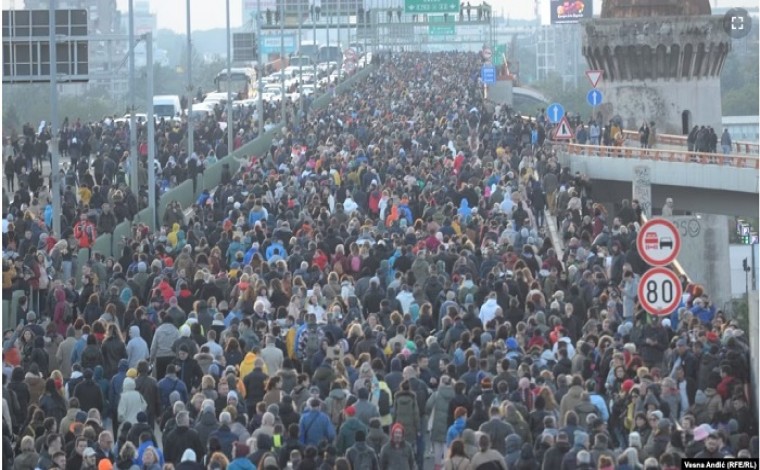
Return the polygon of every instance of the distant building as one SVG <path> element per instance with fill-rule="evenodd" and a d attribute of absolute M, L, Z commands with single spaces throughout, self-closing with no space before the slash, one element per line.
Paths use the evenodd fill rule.
<path fill-rule="evenodd" d="M 727 128 L 733 142 L 739 141 L 758 142 L 760 139 L 759 125 L 760 126 L 760 116 L 722 116 L 722 125 L 724 129 Z"/>

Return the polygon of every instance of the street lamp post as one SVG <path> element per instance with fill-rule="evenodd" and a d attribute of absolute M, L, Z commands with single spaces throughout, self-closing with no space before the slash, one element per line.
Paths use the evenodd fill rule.
<path fill-rule="evenodd" d="M 281 95 L 280 99 L 281 111 L 281 119 L 284 123 L 286 121 L 285 84 L 285 74 L 284 70 L 285 66 L 284 32 L 285 12 L 285 4 L 284 0 L 281 0 L 280 12 L 281 10 L 280 19 L 280 67 Z"/>
<path fill-rule="evenodd" d="M 55 22 L 56 0 L 50 0 L 49 7 L 50 79 L 50 91 L 51 113 L 50 121 L 51 129 L 51 136 L 49 148 L 51 155 L 51 195 L 53 211 L 52 228 L 54 237 L 61 237 L 61 211 L 60 166 L 58 150 L 58 106 L 57 83 L 57 58 L 55 26 Z"/>
<path fill-rule="evenodd" d="M 226 0 L 226 30 L 227 52 L 227 140 L 228 154 L 232 153 L 234 145 L 233 112 L 232 93 L 231 86 L 232 63 L 231 40 L 230 4 L 230 0 Z"/>

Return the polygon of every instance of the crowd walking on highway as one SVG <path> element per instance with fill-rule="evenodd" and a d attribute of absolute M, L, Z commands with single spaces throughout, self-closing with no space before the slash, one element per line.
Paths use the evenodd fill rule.
<path fill-rule="evenodd" d="M 297 123 L 287 121 L 264 154 L 251 156 L 213 192 L 202 193 L 190 214 L 170 203 L 157 231 L 137 223 L 114 255 L 94 252 L 77 277 L 73 259 L 78 248 L 90 248 L 98 232 L 130 217 L 127 189 L 89 165 L 66 190 L 63 214 L 48 213 L 48 187 L 23 184 L 3 197 L 3 300 L 24 289 L 25 293 L 3 333 L 3 468 L 23 469 L 436 470 L 675 470 L 685 457 L 758 457 L 757 422 L 750 401 L 749 339 L 736 320 L 713 306 L 703 286 L 687 283 L 681 307 L 664 318 L 644 313 L 636 297 L 638 279 L 647 268 L 636 249 L 637 207 L 625 201 L 615 215 L 593 200 L 593 184 L 560 166 L 542 125 L 484 101 L 478 81 L 479 59 L 474 53 L 397 53 L 379 60 L 373 73 Z M 196 147 L 200 161 L 219 156 L 224 136 L 210 131 Z M 561 256 L 552 243 L 545 212 L 555 215 L 564 244 Z M 95 214 L 90 178 L 108 188 Z M 50 233 L 52 217 L 62 217 L 64 234 Z M 243 135 L 253 136 L 252 123 L 240 122 Z"/>

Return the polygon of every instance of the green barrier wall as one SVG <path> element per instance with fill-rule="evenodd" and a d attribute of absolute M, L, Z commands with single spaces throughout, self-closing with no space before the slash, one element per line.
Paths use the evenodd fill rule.
<path fill-rule="evenodd" d="M 81 248 L 83 249 L 79 249 L 77 256 L 77 263 L 75 267 L 74 275 L 77 287 L 81 287 L 81 281 L 83 268 L 90 258 L 90 249 L 86 248 Z"/>
<path fill-rule="evenodd" d="M 131 223 L 128 221 L 124 221 L 116 226 L 113 233 L 112 253 L 111 256 L 118 258 L 121 256 L 123 244 L 122 243 L 123 238 L 131 236 Z"/>
<path fill-rule="evenodd" d="M 93 245 L 93 252 L 98 252 L 107 257 L 113 256 L 111 243 L 113 239 L 112 234 L 106 233 L 97 237 Z"/>
<path fill-rule="evenodd" d="M 166 208 L 170 202 L 177 201 L 181 204 L 183 209 L 186 208 L 195 202 L 193 190 L 193 183 L 191 179 L 188 179 L 183 182 L 174 188 L 168 191 L 160 197 L 159 209 L 158 213 L 160 217 L 159 222 L 160 224 L 166 209 Z"/>
<path fill-rule="evenodd" d="M 141 223 L 147 225 L 153 232 L 156 229 L 154 220 L 152 220 L 152 212 L 150 207 L 145 209 L 144 209 L 137 214 L 134 219 L 134 223 L 137 224 Z"/>

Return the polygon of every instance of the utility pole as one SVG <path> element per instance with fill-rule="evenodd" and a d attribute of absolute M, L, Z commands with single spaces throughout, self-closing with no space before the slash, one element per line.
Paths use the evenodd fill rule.
<path fill-rule="evenodd" d="M 302 33 L 303 11 L 302 7 L 304 0 L 299 0 L 298 7 L 298 45 L 297 50 L 299 50 L 299 78 L 298 82 L 299 104 L 299 110 L 294 121 L 299 125 L 303 111 L 303 65 L 302 61 L 303 57 L 300 53 L 300 48 L 302 41 Z"/>
<path fill-rule="evenodd" d="M 193 101 L 192 68 L 192 52 L 191 29 L 191 13 L 190 0 L 186 0 L 186 6 L 187 10 L 186 15 L 187 43 L 187 87 L 188 99 L 187 122 L 188 129 L 187 136 L 188 141 L 187 144 L 187 158 L 190 158 L 194 152 L 194 124 L 192 118 Z"/>
<path fill-rule="evenodd" d="M 139 199 L 139 185 L 138 176 L 139 156 L 137 150 L 137 136 L 138 132 L 136 118 L 135 114 L 136 110 L 135 103 L 135 52 L 134 23 L 134 9 L 133 0 L 129 0 L 129 47 L 129 92 L 130 114 L 129 137 L 130 148 L 129 151 L 129 170 L 130 187 L 135 197 Z"/>
<path fill-rule="evenodd" d="M 50 80 L 50 92 L 51 114 L 50 122 L 51 128 L 51 136 L 49 148 L 51 155 L 51 195 L 53 211 L 52 228 L 53 232 L 53 236 L 59 239 L 62 235 L 61 226 L 61 193 L 60 164 L 58 150 L 58 106 L 57 83 L 57 58 L 55 26 L 55 22 L 56 0 L 50 0 L 49 5 Z"/>
<path fill-rule="evenodd" d="M 231 32 L 230 9 L 230 0 L 226 0 L 226 30 L 227 52 L 227 126 L 228 154 L 232 153 L 234 145 L 233 111 L 231 83 L 232 58 L 231 45 Z"/>
<path fill-rule="evenodd" d="M 285 12 L 285 4 L 284 0 L 280 0 L 281 4 L 280 8 L 281 12 L 280 17 L 280 67 L 281 89 L 282 93 L 280 102 L 281 108 L 281 119 L 284 123 L 286 120 L 286 105 L 285 100 L 286 96 L 285 83 L 285 74 L 284 70 L 285 66 L 284 32 Z"/>
<path fill-rule="evenodd" d="M 147 32 L 144 37 L 146 46 L 147 62 L 146 70 L 147 76 L 147 98 L 148 102 L 146 123 L 147 127 L 147 131 L 148 159 L 147 163 L 148 185 L 148 207 L 150 208 L 151 220 L 151 226 L 153 230 L 159 227 L 157 215 L 156 185 L 155 158 L 155 122 L 152 103 L 152 97 L 154 92 L 153 59 L 153 45 L 152 32 Z"/>

